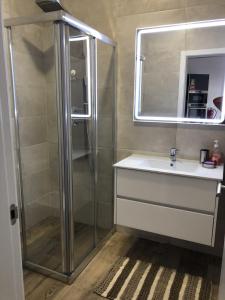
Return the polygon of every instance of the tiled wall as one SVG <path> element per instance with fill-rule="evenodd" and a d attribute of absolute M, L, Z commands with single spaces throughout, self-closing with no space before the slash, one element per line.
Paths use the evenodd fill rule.
<path fill-rule="evenodd" d="M 97 130 L 98 146 L 98 182 L 96 191 L 97 213 L 97 224 L 99 231 L 103 229 L 111 229 L 113 221 L 112 217 L 113 211 L 113 197 L 112 199 L 113 191 L 113 171 L 111 167 L 113 163 L 113 122 L 114 114 L 113 116 L 114 100 L 114 85 L 115 59 L 114 52 L 112 47 L 98 41 L 97 45 L 98 79 L 97 77 L 98 89 L 98 105 L 97 103 L 98 111 L 98 126 Z"/>
<path fill-rule="evenodd" d="M 147 115 L 169 117 L 173 117 L 177 115 L 178 101 L 180 109 L 184 105 L 178 100 L 180 73 L 180 67 L 181 53 L 192 50 L 225 48 L 225 43 L 224 39 L 225 33 L 225 27 L 217 27 L 215 28 L 207 28 L 173 31 L 155 34 L 146 34 L 142 36 L 141 50 L 141 54 L 144 58 L 142 81 L 142 92 L 141 115 Z M 200 71 L 196 59 L 192 59 L 193 63 L 192 73 L 202 74 L 210 72 L 209 90 L 208 97 L 208 105 L 213 105 L 213 100 L 215 97 L 222 96 L 224 81 L 224 66 L 222 57 L 214 57 L 213 61 L 207 60 L 207 69 L 203 70 L 201 66 L 202 73 Z M 219 110 L 215 118 L 220 118 L 221 114 Z M 216 73 L 213 77 L 213 67 Z"/>
<path fill-rule="evenodd" d="M 46 26 L 33 25 L 31 26 L 23 26 L 13 30 L 13 35 L 15 54 L 16 76 L 16 85 L 18 97 L 20 134 L 21 155 L 23 176 L 23 187 L 24 201 L 26 212 L 26 224 L 28 228 L 47 217 L 55 214 L 55 210 L 51 208 L 59 208 L 58 173 L 58 147 L 55 90 L 54 62 L 52 34 L 50 27 Z M 90 1 L 68 1 L 66 0 L 61 2 L 74 16 L 109 35 L 113 35 L 111 25 L 108 19 L 104 1 L 100 0 L 94 3 Z M 18 5 L 18 0 L 4 0 L 4 17 L 11 17 L 44 13 L 35 5 L 35 1 L 27 0 L 23 0 L 23 6 Z M 99 11 L 102 11 L 99 17 Z M 22 9 L 26 6 L 26 10 Z"/>
<path fill-rule="evenodd" d="M 49 24 L 44 25 L 33 25 L 16 27 L 12 29 L 12 34 L 14 54 L 16 87 L 17 99 L 18 107 L 21 161 L 22 165 L 23 190 L 26 221 L 27 228 L 38 223 L 47 217 L 55 215 L 55 208 L 59 207 L 58 174 L 58 156 L 56 108 L 54 65 L 53 44 L 53 33 Z M 40 14 L 40 10 L 34 3 L 34 1 L 24 1 L 23 6 L 26 10 L 22 9 L 17 1 L 9 1 L 4 1 L 5 17 Z"/>
<path fill-rule="evenodd" d="M 19 0 L 3 0 L 3 10 L 4 18 L 11 17 L 24 16 L 38 14 L 42 11 L 36 6 L 35 1 L 27 0 L 17 1 Z"/>
<path fill-rule="evenodd" d="M 200 20 L 220 18 L 225 18 L 225 4 L 224 0 L 211 1 L 207 0 L 165 0 L 161 1 L 155 0 L 110 0 L 110 10 L 113 14 L 115 39 L 118 43 L 118 108 L 117 112 L 118 122 L 117 145 L 118 155 L 118 160 L 133 152 L 143 152 L 168 155 L 169 148 L 176 146 L 179 150 L 178 156 L 189 158 L 199 159 L 199 149 L 204 147 L 211 148 L 213 139 L 217 139 L 220 141 L 221 149 L 225 154 L 225 128 L 209 126 L 180 125 L 134 124 L 132 120 L 134 82 L 135 35 L 136 28 L 141 27 Z M 215 253 L 220 254 L 223 246 L 223 241 L 225 212 L 224 201 L 220 201 L 217 231 L 217 240 L 215 249 L 207 249 Z"/>
<path fill-rule="evenodd" d="M 77 0 L 61 0 L 61 2 L 65 8 L 66 9 L 75 17 L 81 20 L 87 24 L 98 30 L 103 33 L 106 34 L 111 37 L 113 34 L 113 28 L 111 11 L 108 9 L 108 5 L 110 1 L 102 0 L 81 0 L 83 1 Z"/>
<path fill-rule="evenodd" d="M 117 137 L 118 153 L 118 159 L 122 158 L 130 153 L 137 152 L 150 152 L 168 154 L 169 148 L 175 146 L 180 150 L 178 155 L 189 158 L 198 158 L 199 154 L 199 149 L 203 147 L 211 147 L 213 139 L 219 139 L 223 151 L 225 152 L 225 132 L 224 128 L 214 127 L 176 125 L 134 124 L 132 120 L 134 77 L 134 64 L 135 28 L 140 27 L 208 19 L 225 18 L 225 0 L 164 0 L 160 1 L 156 0 L 111 0 L 107 1 L 101 0 L 94 1 L 88 0 L 62 0 L 63 4 L 74 16 L 101 31 L 102 32 L 114 37 L 118 43 L 118 133 Z M 5 0 L 5 15 L 27 15 L 39 13 L 40 11 L 34 3 L 34 1 L 27 0 L 23 0 L 23 6 L 18 0 Z M 40 152 L 41 159 L 39 166 L 46 164 L 46 149 L 44 146 Z M 40 131 L 40 136 L 46 133 L 44 128 Z M 38 107 L 36 111 L 41 109 L 39 101 L 37 101 Z M 31 91 L 35 94 L 35 88 Z M 21 76 L 25 75 L 21 72 Z M 32 144 L 30 150 L 32 150 Z"/>
<path fill-rule="evenodd" d="M 175 146 L 180 150 L 179 155 L 183 157 L 192 158 L 198 158 L 199 154 L 199 149 L 203 147 L 212 147 L 212 142 L 215 138 L 219 139 L 222 149 L 225 154 L 225 129 L 216 127 L 169 125 L 133 124 L 132 119 L 134 78 L 135 28 L 141 27 L 192 21 L 225 17 L 225 4 L 224 0 L 210 1 L 195 0 L 191 1 L 184 0 L 162 1 L 152 0 L 148 1 L 144 0 L 139 1 L 125 0 L 115 0 L 110 2 L 112 12 L 115 26 L 115 38 L 118 43 L 118 141 L 118 159 L 122 158 L 130 153 L 137 152 L 151 152 L 162 153 L 168 155 L 169 148 Z"/>
<path fill-rule="evenodd" d="M 175 31 L 171 32 L 167 32 L 158 34 L 147 34 L 142 37 L 142 48 L 141 52 L 145 59 L 143 63 L 142 106 L 141 104 L 142 114 L 168 117 L 175 116 L 177 111 L 178 88 L 179 84 L 180 51 L 185 50 L 185 31 Z"/>
<path fill-rule="evenodd" d="M 56 85 L 53 77 L 54 63 L 53 33 L 51 24 L 44 25 L 29 25 L 16 27 L 12 29 L 12 35 L 14 54 L 15 77 L 18 108 L 19 135 L 22 169 L 22 187 L 24 199 L 25 213 L 26 224 L 28 228 L 50 216 L 53 216 L 53 209 L 58 200 L 58 177 L 57 179 L 58 164 L 56 159 L 58 150 L 56 108 L 56 99 L 55 95 Z"/>
<path fill-rule="evenodd" d="M 59 150 L 58 127 L 58 119 L 57 100 L 56 93 L 57 89 L 56 80 L 56 73 L 55 60 L 54 49 L 55 43 L 54 38 L 54 29 L 51 23 L 46 23 L 43 27 L 43 37 L 42 35 L 43 42 L 44 64 L 45 75 L 46 103 L 47 129 L 47 136 L 46 140 L 48 145 L 48 150 L 49 166 L 48 164 L 50 182 L 49 203 L 51 210 L 51 215 L 56 215 L 54 216 L 60 217 L 60 209 L 59 186 Z"/>

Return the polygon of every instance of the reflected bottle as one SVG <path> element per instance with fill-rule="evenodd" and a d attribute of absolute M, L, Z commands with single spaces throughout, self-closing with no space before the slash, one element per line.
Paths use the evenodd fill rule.
<path fill-rule="evenodd" d="M 219 165 L 222 163 L 222 154 L 219 149 L 219 144 L 218 140 L 214 140 L 214 144 L 212 153 L 211 154 L 211 161 L 213 161 L 217 167 Z"/>

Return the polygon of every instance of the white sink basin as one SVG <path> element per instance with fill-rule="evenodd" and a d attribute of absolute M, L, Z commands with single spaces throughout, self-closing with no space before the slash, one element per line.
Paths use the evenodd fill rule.
<path fill-rule="evenodd" d="M 190 161 L 178 160 L 174 162 L 171 162 L 170 159 L 166 158 L 150 158 L 140 162 L 140 166 L 147 167 L 149 167 L 153 169 L 159 169 L 166 170 L 171 171 L 169 170 L 188 172 L 195 172 L 196 170 L 199 166 L 194 162 Z"/>
<path fill-rule="evenodd" d="M 203 167 L 198 161 L 182 159 L 177 159 L 177 161 L 171 164 L 170 158 L 165 157 L 138 155 L 135 154 L 128 157 L 115 164 L 114 167 L 132 169 L 147 171 L 162 173 L 172 174 L 177 175 L 195 177 L 200 178 L 204 178 L 213 180 L 217 180 L 221 181 L 223 178 L 223 166 L 220 166 L 214 169 L 208 169 Z"/>

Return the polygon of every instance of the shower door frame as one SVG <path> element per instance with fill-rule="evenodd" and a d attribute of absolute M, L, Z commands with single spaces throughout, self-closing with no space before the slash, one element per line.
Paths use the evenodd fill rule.
<path fill-rule="evenodd" d="M 74 221 L 73 198 L 73 174 L 72 167 L 73 163 L 72 156 L 72 124 L 75 119 L 72 115 L 71 110 L 71 90 L 70 67 L 70 40 L 69 25 L 61 22 L 55 24 L 55 32 L 57 60 L 56 69 L 58 87 L 57 96 L 59 122 L 59 141 L 61 141 L 59 154 L 60 158 L 60 177 L 62 180 L 60 184 L 61 188 L 61 219 L 62 249 L 62 254 L 64 262 L 63 265 L 63 272 L 71 278 L 71 275 L 76 272 L 74 260 L 74 251 L 75 247 L 74 242 Z M 94 105 L 95 101 L 93 93 L 95 78 L 93 78 L 94 72 L 92 72 L 91 88 L 91 105 Z M 93 56 L 88 59 L 93 62 Z M 91 120 L 93 116 L 89 116 L 87 119 Z M 92 114 L 94 111 L 94 107 L 91 107 Z M 91 50 L 90 55 L 94 53 Z"/>
<path fill-rule="evenodd" d="M 72 145 L 71 128 L 73 120 L 79 119 L 79 117 L 74 117 L 71 113 L 71 105 L 70 58 L 70 38 L 69 27 L 80 30 L 85 36 L 89 37 L 90 41 L 90 51 L 91 77 L 91 116 L 83 117 L 81 119 L 90 119 L 95 125 L 92 129 L 91 135 L 96 138 L 92 139 L 96 142 L 92 146 L 94 150 L 93 156 L 94 156 L 93 162 L 95 171 L 92 175 L 96 184 L 97 180 L 97 108 L 97 101 L 98 97 L 97 92 L 97 40 L 113 47 L 113 52 L 115 56 L 116 44 L 112 41 L 104 36 L 100 39 L 95 36 L 90 34 L 89 30 L 85 31 L 83 26 L 81 27 L 61 22 L 59 23 L 55 23 L 55 36 L 57 48 L 56 50 L 57 56 L 57 80 L 59 88 L 57 92 L 58 113 L 59 116 L 62 116 L 60 122 L 61 126 L 60 126 L 59 141 L 65 141 L 60 146 L 61 167 L 60 178 L 64 178 L 64 182 L 61 183 L 62 191 L 61 199 L 63 199 L 61 214 L 61 224 L 63 241 L 64 273 L 68 275 L 68 281 L 69 283 L 73 281 L 87 265 L 96 254 L 105 242 L 113 233 L 116 229 L 112 228 L 111 230 L 103 240 L 97 243 L 96 232 L 96 200 L 94 199 L 95 228 L 94 245 L 93 250 L 89 253 L 78 267 L 75 268 L 74 261 L 74 246 L 74 225 L 72 179 Z M 115 151 L 115 130 L 113 127 L 113 133 L 114 153 Z M 115 128 L 115 106 L 114 104 L 113 122 Z M 116 99 L 116 78 L 114 78 L 115 84 L 115 89 L 114 93 Z M 67 185 L 67 190 L 64 189 Z"/>
<path fill-rule="evenodd" d="M 58 11 L 31 17 L 20 17 L 5 20 L 4 25 L 7 29 L 7 33 L 9 50 L 9 64 L 11 71 L 10 75 L 12 86 L 11 91 L 14 107 L 15 131 L 17 170 L 17 184 L 19 197 L 20 217 L 22 242 L 23 256 L 24 259 L 23 264 L 30 269 L 70 284 L 80 273 L 101 248 L 115 230 L 114 226 L 106 237 L 96 245 L 96 235 L 95 238 L 95 247 L 91 252 L 78 267 L 74 268 L 74 247 L 72 197 L 71 140 L 71 106 L 69 57 L 69 26 L 79 30 L 91 38 L 91 60 L 93 64 L 93 74 L 91 82 L 92 88 L 92 110 L 95 126 L 97 123 L 97 108 L 95 105 L 97 101 L 97 40 L 112 47 L 115 57 L 114 84 L 114 91 L 115 99 L 113 117 L 113 122 L 114 126 L 113 131 L 114 159 L 115 159 L 116 113 L 116 43 L 105 35 L 104 35 L 63 11 Z M 51 22 L 54 27 L 55 57 L 56 69 L 58 120 L 59 151 L 60 197 L 61 231 L 62 257 L 62 273 L 26 260 L 25 224 L 23 198 L 21 165 L 19 135 L 19 130 L 14 67 L 12 38 L 11 29 L 16 26 L 33 24 Z M 94 146 L 95 152 L 95 166 L 97 166 L 97 138 Z M 94 129 L 96 137 L 97 131 L 96 125 Z M 94 177 L 96 182 L 97 176 L 96 171 Z"/>

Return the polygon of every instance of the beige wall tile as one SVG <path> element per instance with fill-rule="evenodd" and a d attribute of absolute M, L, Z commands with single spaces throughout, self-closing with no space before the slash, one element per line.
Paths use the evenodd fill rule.
<path fill-rule="evenodd" d="M 146 114 L 157 116 L 171 116 L 173 117 L 177 115 L 177 107 L 178 91 L 177 87 L 179 86 L 179 72 L 172 72 L 168 73 L 166 66 L 166 67 L 155 73 L 147 74 L 143 74 L 143 91 L 142 112 Z"/>
<path fill-rule="evenodd" d="M 56 143 L 58 142 L 58 122 L 57 115 L 55 114 L 51 114 L 51 113 L 47 115 L 47 139 L 49 142 Z"/>
<path fill-rule="evenodd" d="M 224 128 L 221 128 L 210 126 L 211 127 L 205 126 L 178 126 L 177 131 L 176 144 L 179 151 L 178 155 L 185 157 L 193 159 L 199 159 L 199 153 L 201 148 L 205 148 L 212 149 L 213 147 L 213 140 L 218 139 L 220 143 L 220 148 L 223 153 L 225 153 L 225 132 Z"/>
<path fill-rule="evenodd" d="M 160 139 L 162 139 L 160 147 L 165 151 L 169 144 L 162 133 L 168 129 L 162 126 L 158 130 L 156 126 L 138 126 L 131 125 L 133 105 L 134 60 L 135 30 L 138 27 L 164 24 L 182 22 L 186 20 L 198 20 L 207 18 L 224 17 L 223 0 L 217 0 L 212 3 L 211 1 L 196 0 L 186 1 L 188 0 L 160 1 L 153 0 L 149 1 L 123 1 L 117 0 L 104 8 L 108 8 L 113 7 L 114 16 L 110 16 L 116 23 L 116 29 L 119 53 L 119 90 L 118 109 L 119 122 L 118 131 L 120 138 L 118 145 L 128 149 L 125 142 L 122 141 L 123 137 L 134 150 L 136 146 L 129 141 L 135 140 L 134 135 L 147 137 L 155 131 L 160 130 Z M 64 3 L 77 17 L 103 28 L 105 25 L 107 15 L 112 12 L 104 11 L 105 15 L 97 19 L 97 15 L 90 2 L 86 0 L 80 3 L 78 11 L 76 1 L 71 4 L 70 0 L 65 0 Z M 195 130 L 188 128 L 185 132 L 191 132 L 185 136 L 193 134 L 202 140 L 202 144 L 211 137 L 212 132 L 207 129 Z M 48 134 L 48 140 L 56 135 L 54 117 L 49 123 Z M 144 151 L 153 149 L 150 142 L 149 147 L 144 140 L 143 146 L 137 146 L 137 148 Z M 29 6 L 29 12 L 38 13 L 40 10 L 33 4 Z M 187 151 L 187 156 L 193 156 L 196 151 L 198 146 L 192 152 L 191 155 L 189 150 L 182 151 L 184 156 Z M 99 0 L 95 3 L 96 12 L 102 6 L 102 2 Z M 40 114 L 43 108 L 41 105 L 33 111 Z M 178 128 L 177 135 L 178 144 L 182 135 Z M 36 84 L 39 76 L 35 74 L 32 81 Z M 19 6 L 14 6 L 18 14 L 22 12 Z M 24 112 L 25 116 L 29 111 L 32 113 L 32 108 Z M 32 71 L 25 72 L 32 75 Z M 25 74 L 19 78 L 26 78 Z M 106 105 L 106 112 L 110 108 Z M 50 104 L 49 111 L 52 108 Z M 176 130 L 170 128 L 173 132 Z M 40 33 L 39 29 L 36 34 Z M 108 27 L 104 29 L 108 31 Z M 48 36 L 46 31 L 45 40 L 47 35 Z M 151 88 L 147 94 L 151 92 Z M 215 129 L 215 133 L 219 130 Z M 130 124 L 127 124 L 128 119 Z M 101 136 L 104 136 L 102 131 Z M 52 99 L 50 95 L 49 99 Z"/>
<path fill-rule="evenodd" d="M 55 209 L 54 211 L 54 215 L 55 217 L 59 217 L 60 219 L 60 212 L 61 214 L 60 210 L 61 206 L 60 201 L 60 196 L 59 192 L 55 191 L 54 191 L 50 193 L 50 206 Z"/>
<path fill-rule="evenodd" d="M 47 28 L 39 25 L 27 25 L 13 28 L 13 34 L 14 56 L 16 80 L 17 85 L 16 87 L 19 116 L 19 121 L 23 183 L 23 188 L 26 216 L 26 226 L 32 226 L 46 218 L 53 215 L 51 196 L 53 185 L 52 175 L 49 169 L 50 160 L 53 166 L 56 158 L 49 146 L 47 142 L 47 112 L 53 112 L 53 104 L 49 105 L 47 110 L 47 99 L 49 104 L 50 100 L 55 99 L 55 94 L 50 92 L 46 83 L 47 81 L 52 82 L 51 90 L 55 82 L 51 77 L 53 72 L 52 70 L 54 66 L 52 62 L 54 58 L 49 48 L 51 45 L 50 37 L 52 38 L 51 31 L 47 32 Z M 19 1 L 15 0 L 4 0 L 4 17 L 25 16 L 43 13 L 33 1 L 27 0 Z M 56 173 L 54 169 L 54 179 Z"/>
<path fill-rule="evenodd" d="M 112 88 L 113 84 L 114 73 L 115 67 L 115 62 L 112 55 L 108 57 L 104 58 L 98 58 L 98 87 L 102 89 L 105 88 Z"/>
<path fill-rule="evenodd" d="M 46 93 L 45 89 L 41 89 L 38 87 L 32 86 L 27 86 L 23 85 L 25 86 L 17 86 L 16 89 L 17 100 L 18 106 L 19 116 L 22 117 L 42 116 L 46 114 Z"/>
<path fill-rule="evenodd" d="M 134 88 L 133 84 L 131 85 L 127 84 L 127 86 L 124 82 L 124 86 L 120 86 L 120 88 L 118 92 L 117 111 L 117 118 L 124 117 L 131 119 L 133 118 L 133 113 L 134 95 Z"/>
<path fill-rule="evenodd" d="M 186 8 L 186 15 L 187 21 L 196 21 L 210 19 L 224 18 L 225 14 L 224 12 L 225 8 L 225 4 L 222 0 L 220 5 L 217 5 L 217 1 L 210 1 L 210 3 L 202 5 L 197 6 L 189 7 Z"/>
<path fill-rule="evenodd" d="M 76 0 L 62 0 L 62 3 L 69 12 L 77 18 L 85 22 L 89 25 L 92 26 L 98 30 L 110 36 L 112 36 L 112 25 L 111 16 L 106 9 L 107 7 L 104 2 L 107 2 L 104 0 L 95 0 L 94 2 L 91 0 L 82 0 L 84 1 Z"/>
<path fill-rule="evenodd" d="M 35 3 L 35 1 L 25 0 L 23 0 L 23 3 L 20 2 L 22 1 L 14 0 L 7 0 L 5 1 L 9 1 L 10 9 L 10 17 L 26 16 L 31 15 L 37 15 L 41 13 L 42 13 L 42 11 Z"/>
<path fill-rule="evenodd" d="M 103 177 L 107 176 L 108 177 L 112 177 L 113 173 L 112 168 L 111 169 L 113 162 L 113 149 L 111 148 L 99 148 L 98 151 L 98 156 L 97 160 L 98 164 L 98 170 L 99 174 L 103 176 Z"/>
<path fill-rule="evenodd" d="M 139 1 L 133 0 L 114 0 L 112 6 L 114 15 L 118 17 L 119 16 L 133 15 L 138 14 L 142 14 L 154 11 L 170 10 L 184 7 L 184 0 L 160 0 L 162 1 L 154 0 L 143 0 Z"/>
<path fill-rule="evenodd" d="M 46 122 L 46 117 L 35 117 L 21 118 L 19 119 L 20 137 L 20 143 L 22 147 L 25 146 L 29 146 L 46 142 L 47 133 Z"/>
<path fill-rule="evenodd" d="M 31 146 L 25 147 L 21 147 L 21 154 L 22 168 L 23 176 L 26 176 L 45 170 L 49 168 L 49 154 L 48 143 L 40 143 L 42 144 L 38 144 Z"/>
<path fill-rule="evenodd" d="M 113 208 L 111 203 L 99 202 L 97 204 L 97 226 L 104 229 L 108 229 L 112 228 L 113 220 L 112 216 L 112 212 Z"/>
<path fill-rule="evenodd" d="M 43 40 L 42 38 L 44 31 L 43 27 L 37 24 L 27 24 L 29 25 L 25 25 L 14 27 L 12 29 L 12 34 L 14 51 L 18 51 L 24 53 L 30 53 L 35 56 L 43 56 Z"/>
<path fill-rule="evenodd" d="M 123 54 L 121 50 L 120 56 L 118 60 L 119 65 L 118 69 L 119 73 L 118 76 L 119 88 L 120 86 L 121 85 L 133 85 L 134 83 L 134 72 L 135 64 L 134 57 L 134 53 L 129 53 L 123 52 Z"/>
<path fill-rule="evenodd" d="M 48 194 L 51 190 L 51 187 L 50 174 L 48 169 L 43 171 L 24 177 L 23 182 L 23 190 L 24 200 L 25 204 L 33 202 L 37 202 L 40 198 L 42 198 Z"/>
<path fill-rule="evenodd" d="M 99 202 L 112 203 L 113 193 L 113 176 L 104 176 L 104 174 L 101 174 L 98 178 L 98 180 L 96 188 L 96 200 Z"/>
<path fill-rule="evenodd" d="M 117 149 L 116 157 L 116 161 L 120 161 L 120 160 L 124 159 L 133 153 L 135 152 L 133 150 L 125 149 L 119 149 L 118 151 Z"/>
<path fill-rule="evenodd" d="M 118 42 L 118 74 L 118 121 L 117 148 L 119 154 L 125 150 L 128 153 L 138 151 L 168 153 L 169 148 L 174 146 L 176 143 L 176 127 L 166 128 L 164 125 L 160 126 L 148 124 L 135 124 L 132 122 L 133 104 L 134 78 L 135 39 L 136 28 L 146 26 L 150 26 L 180 22 L 185 20 L 185 9 L 175 9 L 177 10 L 172 10 L 125 16 L 116 18 L 116 30 Z M 124 156 L 122 153 L 120 157 Z"/>
<path fill-rule="evenodd" d="M 114 15 L 114 16 L 119 17 L 117 16 L 122 16 L 135 14 L 144 13 L 146 10 L 147 9 L 149 0 L 138 0 L 140 1 L 132 0 L 126 0 L 122 1 L 118 0 L 114 0 L 113 2 L 112 0 L 112 11 Z"/>
<path fill-rule="evenodd" d="M 127 39 L 126 32 L 135 32 L 136 28 L 140 27 L 153 26 L 181 22 L 185 20 L 185 10 L 183 7 L 182 9 L 178 9 L 162 11 L 148 13 L 135 15 L 131 15 L 123 17 L 118 18 L 117 21 L 117 28 L 118 36 L 122 37 L 122 36 Z"/>
<path fill-rule="evenodd" d="M 94 203 L 90 189 L 90 185 L 81 185 L 76 191 L 76 202 L 74 198 L 74 214 L 76 222 L 79 222 L 89 224 L 93 224 L 94 222 Z"/>
<path fill-rule="evenodd" d="M 45 51 L 44 54 L 44 70 L 45 74 L 46 82 L 49 87 L 49 85 L 51 86 L 55 85 L 56 87 L 56 71 L 54 47 L 51 47 Z"/>
<path fill-rule="evenodd" d="M 112 112 L 114 105 L 114 89 L 112 88 L 99 88 L 98 91 L 98 114 L 100 115 L 109 116 L 113 113 Z"/>
<path fill-rule="evenodd" d="M 214 0 L 212 4 L 212 1 L 210 0 L 184 0 L 185 4 L 185 7 L 189 7 L 203 5 L 211 5 L 224 4 L 224 0 Z"/>
<path fill-rule="evenodd" d="M 87 186 L 90 185 L 91 179 L 90 165 L 87 156 L 82 159 L 78 159 L 73 161 L 73 177 L 75 190 L 77 188 L 79 188 L 79 186 L 87 184 Z"/>
<path fill-rule="evenodd" d="M 144 151 L 164 153 L 168 153 L 168 150 L 176 145 L 176 126 L 166 126 L 168 127 L 158 125 L 144 124 L 140 124 L 132 122 L 132 120 L 128 119 L 120 118 L 118 121 L 118 126 L 117 141 L 118 149 L 123 149 Z"/>
<path fill-rule="evenodd" d="M 54 192 L 59 192 L 59 166 L 60 165 L 56 164 L 50 168 L 49 172 L 51 187 L 50 185 L 50 190 L 51 192 L 56 191 Z"/>
<path fill-rule="evenodd" d="M 130 153 L 139 152 L 166 153 L 167 156 L 169 148 L 175 145 L 181 150 L 180 153 L 182 157 L 198 158 L 200 148 L 210 144 L 214 136 L 223 139 L 224 130 L 214 126 L 213 130 L 208 127 L 186 127 L 176 130 L 176 127 L 171 128 L 166 125 L 160 125 L 144 124 L 136 125 L 132 123 L 133 93 L 133 84 L 135 45 L 135 32 L 136 28 L 141 27 L 167 24 L 171 24 L 188 21 L 192 21 L 225 17 L 223 2 L 219 0 L 214 2 L 197 0 L 187 1 L 147 1 L 141 1 L 144 3 L 128 1 L 119 1 L 113 1 L 112 5 L 115 9 L 116 38 L 118 42 L 118 122 L 118 144 L 117 148 L 118 158 L 123 158 Z M 145 97 L 150 97 L 154 94 L 152 90 L 154 85 L 148 84 Z M 161 48 L 165 53 L 159 56 L 160 63 L 164 56 L 166 61 L 170 59 L 166 55 L 167 43 Z M 146 48 L 147 53 L 153 51 L 155 43 L 151 43 L 149 49 Z M 192 135 L 195 142 L 194 145 L 186 145 L 187 141 L 192 140 Z M 145 64 L 147 68 L 143 71 L 148 73 L 148 69 L 152 69 L 154 66 Z M 208 44 L 210 43 L 215 45 L 214 41 L 206 39 Z M 203 37 L 200 33 L 198 40 L 198 44 Z M 154 59 L 156 70 L 159 63 Z M 193 48 L 194 42 L 189 38 L 190 43 Z M 175 65 L 179 70 L 179 60 Z M 167 85 L 169 77 L 163 82 Z M 182 43 L 177 43 L 178 48 Z M 172 74 L 168 69 L 167 73 Z M 171 69 L 174 69 L 174 63 Z M 168 64 L 164 65 L 169 68 Z M 141 7 L 136 7 L 140 4 Z"/>
<path fill-rule="evenodd" d="M 164 0 L 160 1 L 156 0 L 150 0 L 149 2 L 149 6 L 151 10 L 156 11 L 172 10 L 182 8 L 185 6 L 185 0 Z"/>
<path fill-rule="evenodd" d="M 112 117 L 108 117 L 102 116 L 104 117 L 99 118 L 98 125 L 98 143 L 99 147 L 107 147 L 111 148 L 112 147 L 113 137 L 113 122 Z"/>
<path fill-rule="evenodd" d="M 48 142 L 49 156 L 49 162 L 50 168 L 53 168 L 57 166 L 58 168 L 59 160 L 59 148 L 58 143 L 54 143 Z"/>
<path fill-rule="evenodd" d="M 155 49 L 155 51 L 150 51 L 152 50 L 148 49 L 142 54 L 145 56 L 145 60 L 143 72 L 146 73 L 152 73 L 163 72 L 161 71 L 165 69 L 165 74 L 169 74 L 172 72 L 179 72 L 180 68 L 180 51 L 185 50 L 185 45 L 183 42 L 183 47 L 179 49 L 174 44 L 174 48 L 169 51 L 167 51 L 165 46 L 164 50 L 158 51 L 160 50 Z M 181 42 L 179 42 L 179 47 L 181 44 Z"/>
<path fill-rule="evenodd" d="M 45 202 L 44 205 L 39 203 L 39 202 L 30 203 L 25 206 L 25 212 L 26 220 L 25 218 L 26 224 L 26 229 L 28 229 L 33 226 L 34 226 L 48 218 L 55 215 L 52 213 L 54 213 L 53 208 L 48 205 L 49 203 L 49 195 L 45 195 L 47 196 L 43 197 L 42 202 Z"/>
<path fill-rule="evenodd" d="M 46 100 L 47 104 L 46 103 L 47 109 L 47 115 L 54 115 L 56 116 L 58 114 L 57 109 L 57 104 L 56 87 L 56 82 L 51 84 L 48 81 L 46 88 L 46 96 L 47 96 Z"/>
<path fill-rule="evenodd" d="M 15 75 L 15 80 L 17 85 L 22 87 L 26 84 L 26 85 L 33 86 L 41 88 L 45 85 L 45 68 L 44 61 L 43 57 L 37 56 L 33 56 L 32 53 L 26 53 L 16 52 L 14 53 Z"/>
<path fill-rule="evenodd" d="M 3 16 L 5 18 L 9 18 L 10 14 L 10 4 L 8 0 L 3 0 L 2 2 Z"/>
<path fill-rule="evenodd" d="M 221 48 L 225 48 L 225 42 L 223 38 L 223 37 L 225 33 L 225 28 L 223 27 L 218 27 L 214 28 L 200 29 L 191 30 L 186 32 L 186 48 L 191 50 L 200 49 L 208 49 Z"/>
<path fill-rule="evenodd" d="M 45 53 L 46 54 L 52 55 L 52 51 L 50 51 L 54 49 L 54 28 L 51 23 L 51 22 L 47 23 L 43 23 L 43 25 L 41 25 L 42 35 L 41 39 L 42 37 L 43 50 Z"/>

